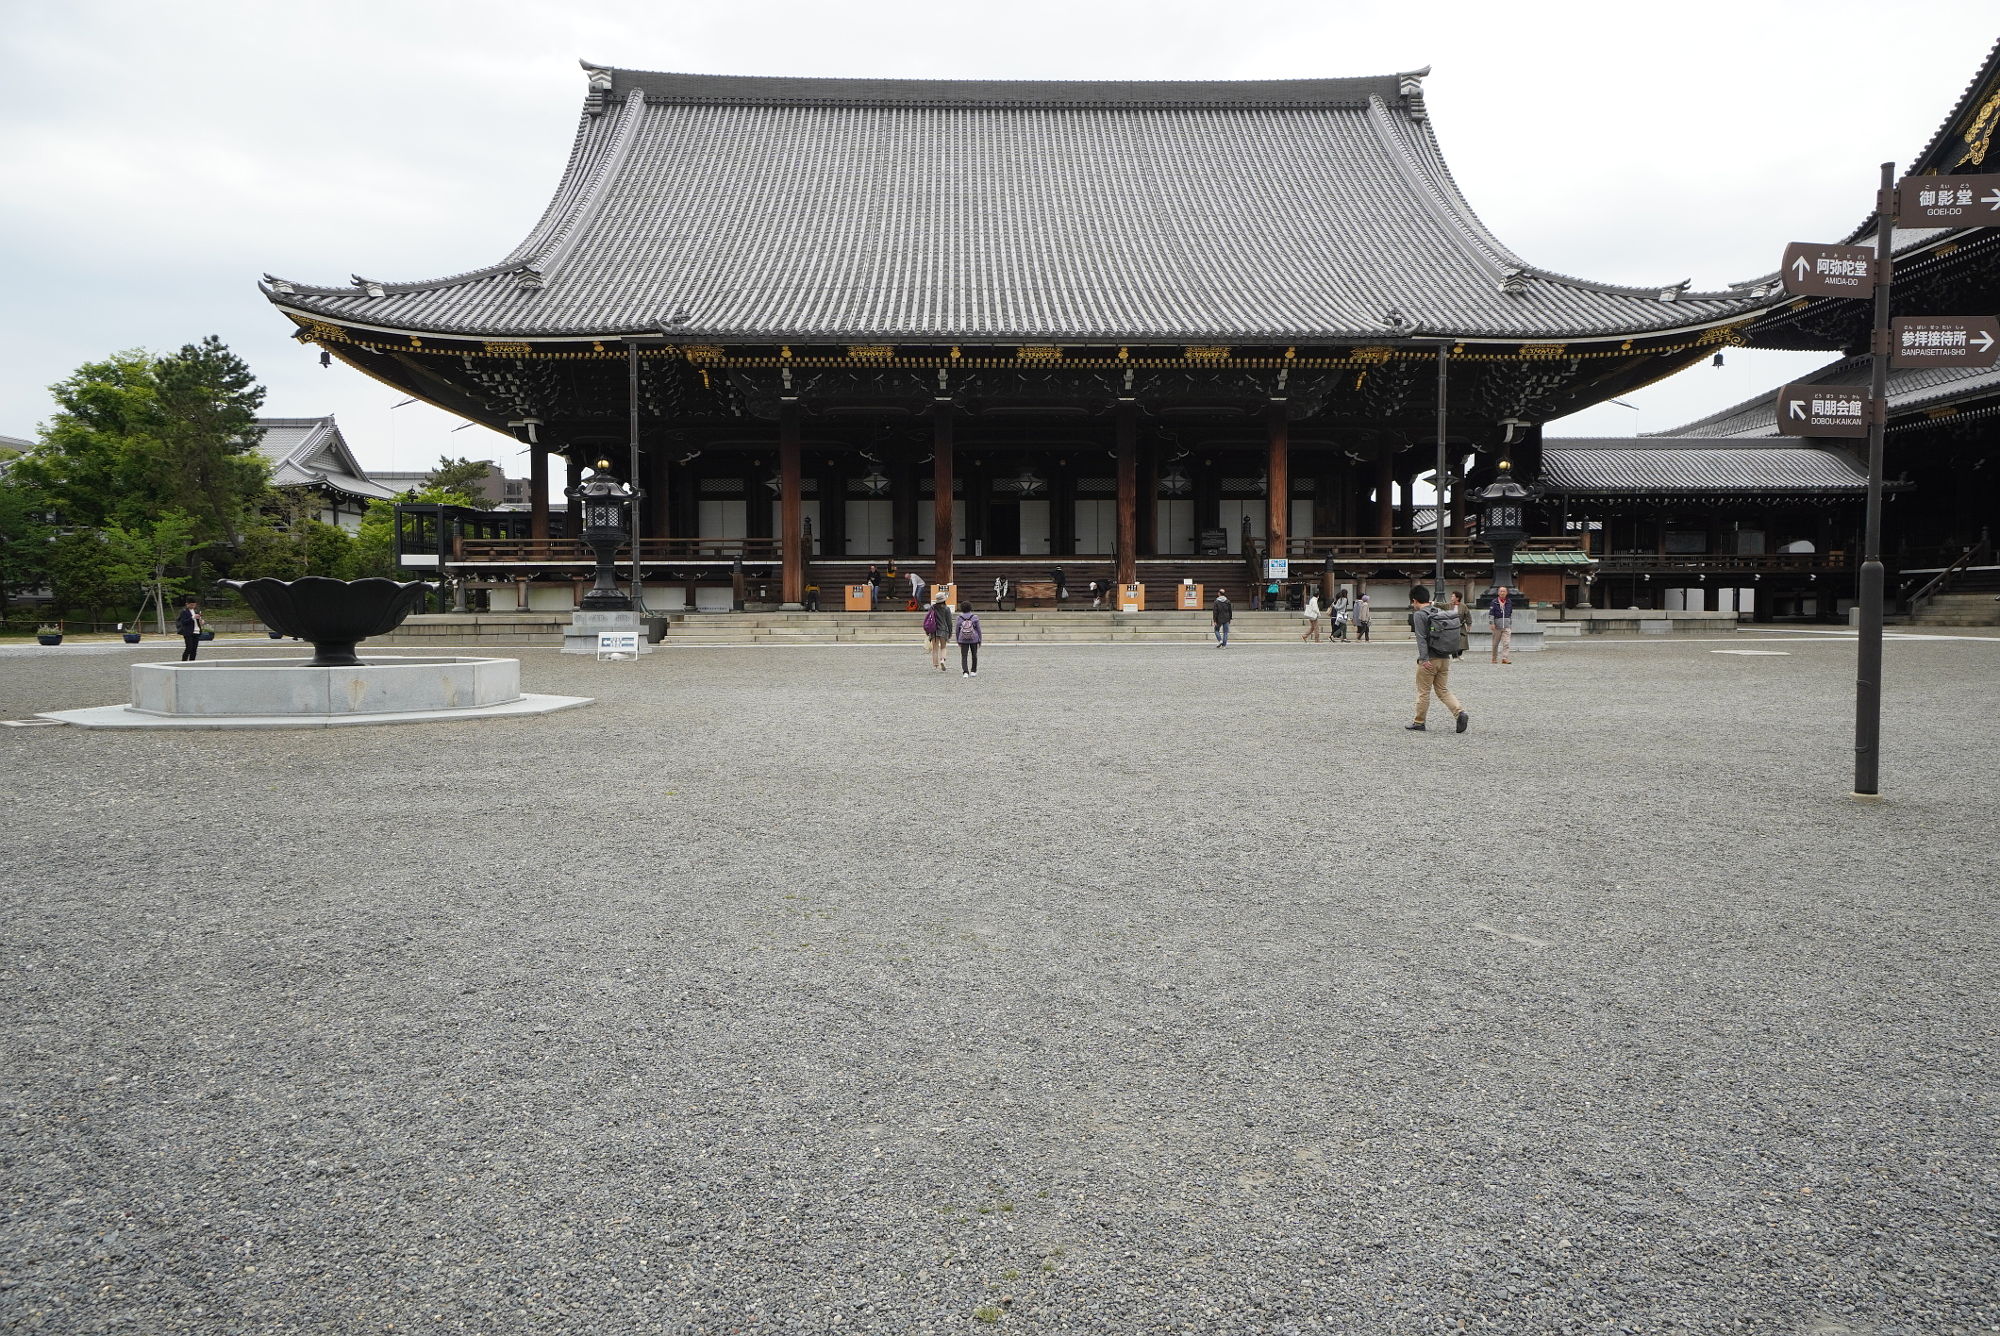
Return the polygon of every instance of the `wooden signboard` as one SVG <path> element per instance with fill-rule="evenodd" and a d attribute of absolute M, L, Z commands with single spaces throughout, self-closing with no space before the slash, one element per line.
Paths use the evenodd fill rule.
<path fill-rule="evenodd" d="M 844 585 L 844 611 L 870 611 L 873 606 L 870 583 Z"/>
<path fill-rule="evenodd" d="M 1125 612 L 1140 612 L 1145 610 L 1145 587 L 1138 583 L 1118 585 L 1118 602 L 1119 610 Z"/>
<path fill-rule="evenodd" d="M 1184 583 L 1177 586 L 1177 609 L 1185 611 L 1202 611 L 1205 606 L 1205 586 L 1198 584 L 1188 584 Z"/>

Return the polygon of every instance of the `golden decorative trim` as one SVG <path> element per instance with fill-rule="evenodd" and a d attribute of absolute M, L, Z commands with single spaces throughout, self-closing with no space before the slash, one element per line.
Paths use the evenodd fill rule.
<path fill-rule="evenodd" d="M 1396 350 L 1389 347 L 1375 346 L 1353 348 L 1351 355 L 1353 361 L 1362 365 L 1376 365 L 1389 363 L 1396 355 Z"/>
<path fill-rule="evenodd" d="M 528 356 L 534 351 L 529 343 L 519 342 L 486 341 L 482 344 L 484 351 L 491 355 L 510 356 Z"/>
<path fill-rule="evenodd" d="M 1062 359 L 1063 351 L 1059 346 L 1045 345 L 1024 345 L 1017 348 L 1017 359 L 1024 362 L 1054 362 Z"/>
<path fill-rule="evenodd" d="M 1939 408 L 1926 410 L 1925 415 L 1927 419 L 1933 420 L 1955 416 L 1959 413 L 1960 409 L 1955 406 L 1946 406 Z"/>
<path fill-rule="evenodd" d="M 1747 339 L 1741 331 L 1751 322 L 1745 320 L 1726 326 L 1717 327 L 1703 332 L 1699 335 L 1696 342 L 1696 346 L 1708 346 L 1722 344 L 1733 347 L 1742 347 L 1747 345 Z"/>
<path fill-rule="evenodd" d="M 1519 356 L 1524 360 L 1558 360 L 1566 355 L 1567 345 L 1560 343 L 1550 343 L 1548 344 L 1525 344 L 1520 347 Z"/>
<path fill-rule="evenodd" d="M 723 347 L 715 345 L 690 345 L 684 347 L 682 352 L 689 363 L 709 363 L 719 361 L 724 357 Z"/>
<path fill-rule="evenodd" d="M 894 357 L 896 351 L 892 345 L 847 345 L 846 350 L 847 357 L 854 360 L 886 360 Z"/>
<path fill-rule="evenodd" d="M 330 341 L 351 342 L 349 333 L 344 327 L 316 320 L 306 321 L 306 328 L 314 339 L 323 342 Z"/>
<path fill-rule="evenodd" d="M 2000 93 L 1996 93 L 1982 105 L 1963 135 L 1968 150 L 1962 162 L 1977 166 L 1982 165 L 1989 149 L 1996 130 L 2000 130 Z"/>
<path fill-rule="evenodd" d="M 1226 361 L 1232 356 L 1233 350 L 1230 346 L 1211 345 L 1184 346 L 1183 355 L 1188 361 Z"/>
<path fill-rule="evenodd" d="M 419 336 L 412 335 L 410 338 L 410 346 L 414 348 L 420 348 L 424 346 L 422 340 Z"/>

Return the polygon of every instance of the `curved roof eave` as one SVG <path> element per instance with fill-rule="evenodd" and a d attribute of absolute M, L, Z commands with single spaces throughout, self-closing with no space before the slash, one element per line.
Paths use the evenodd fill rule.
<path fill-rule="evenodd" d="M 1598 283 L 1528 264 L 1489 231 L 1464 198 L 1444 161 L 1421 101 L 1421 73 L 1354 79 L 1229 82 L 1095 83 L 826 80 L 671 74 L 619 70 L 583 62 L 592 86 L 564 174 L 541 219 L 523 242 L 499 263 L 421 282 L 383 282 L 355 276 L 350 287 L 307 285 L 266 275 L 260 286 L 269 300 L 301 318 L 417 335 L 497 339 L 590 339 L 659 332 L 690 339 L 749 341 L 791 339 L 931 341 L 1244 340 L 1347 342 L 1422 337 L 1508 342 L 1593 342 L 1694 332 L 1760 314 L 1784 299 L 1761 288 L 1692 293 L 1685 282 L 1653 289 Z M 1507 328 L 1474 320 L 1420 320 L 1401 328 L 1234 328 L 1137 329 L 1025 327 L 1007 329 L 692 325 L 668 329 L 621 321 L 547 322 L 436 318 L 356 319 L 355 303 L 439 293 L 509 279 L 524 295 L 544 288 L 544 276 L 590 223 L 624 160 L 649 102 L 869 105 L 885 103 L 956 107 L 1338 107 L 1364 109 L 1384 149 L 1407 178 L 1431 193 L 1435 216 L 1455 230 L 1463 257 L 1507 291 L 1532 296 L 1536 286 L 1637 302 L 1701 304 L 1709 308 L 1695 318 L 1603 319 L 1591 324 L 1556 321 L 1533 328 Z M 622 104 L 617 116 L 605 115 L 607 95 Z M 1404 115 L 1389 111 L 1398 99 Z"/>

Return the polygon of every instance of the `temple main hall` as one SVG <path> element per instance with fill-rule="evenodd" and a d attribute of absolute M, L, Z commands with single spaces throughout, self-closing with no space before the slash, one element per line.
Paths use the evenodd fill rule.
<path fill-rule="evenodd" d="M 1491 557 L 1475 537 L 1477 492 L 1505 464 L 1536 496 L 1536 534 L 1521 551 L 1522 582 L 1534 599 L 1586 601 L 1609 528 L 1570 451 L 1557 491 L 1543 487 L 1543 424 L 1744 344 L 1794 306 L 1771 277 L 1716 291 L 1592 282 L 1528 263 L 1486 228 L 1452 181 L 1424 97 L 1425 70 L 1357 78 L 1229 82 L 1005 82 L 748 77 L 648 72 L 588 65 L 574 148 L 539 222 L 507 257 L 442 279 L 316 285 L 266 276 L 264 290 L 306 343 L 419 399 L 513 436 L 528 450 L 534 486 L 525 516 L 438 517 L 437 551 L 457 575 L 566 605 L 591 560 L 549 499 L 600 458 L 639 490 L 640 561 L 649 589 L 685 590 L 687 606 L 741 605 L 746 578 L 786 605 L 887 560 L 972 587 L 1062 566 L 1071 582 L 1233 582 L 1266 556 L 1364 581 L 1428 570 L 1441 524 L 1453 570 L 1475 583 Z M 1854 499 L 1849 471 L 1813 465 L 1844 527 Z M 1776 557 L 1795 536 L 1763 523 L 1755 541 Z M 1799 528 L 1826 543 L 1825 507 L 1800 511 Z"/>

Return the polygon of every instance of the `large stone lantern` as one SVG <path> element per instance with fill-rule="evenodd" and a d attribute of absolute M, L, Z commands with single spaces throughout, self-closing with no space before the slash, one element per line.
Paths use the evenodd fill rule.
<path fill-rule="evenodd" d="M 609 460 L 596 460 L 593 473 L 569 494 L 581 527 L 579 536 L 592 550 L 597 561 L 593 586 L 582 596 L 580 606 L 587 611 L 631 611 L 634 601 L 618 585 L 615 568 L 616 553 L 629 541 L 628 519 L 632 497 L 628 489 L 609 474 Z"/>
<path fill-rule="evenodd" d="M 1499 586 L 1517 588 L 1512 565 L 1516 546 L 1528 536 L 1525 526 L 1525 501 L 1528 493 L 1512 476 L 1510 462 L 1502 460 L 1496 480 L 1481 491 L 1481 510 L 1480 539 L 1491 549 L 1493 556 L 1492 580 L 1485 594 L 1489 599 Z"/>

